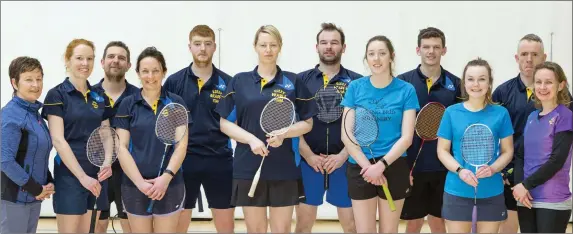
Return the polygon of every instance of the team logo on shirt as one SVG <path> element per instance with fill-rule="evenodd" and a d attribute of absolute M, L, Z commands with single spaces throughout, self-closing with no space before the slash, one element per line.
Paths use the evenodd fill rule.
<path fill-rule="evenodd" d="M 455 91 L 455 87 L 451 79 L 447 76 L 445 78 L 445 84 L 442 84 L 443 87 L 451 91 Z"/>
<path fill-rule="evenodd" d="M 218 79 L 218 85 L 216 85 L 216 87 L 219 91 L 224 92 L 226 89 L 226 85 L 223 79 L 219 76 Z"/>
<path fill-rule="evenodd" d="M 287 91 L 291 91 L 294 90 L 295 87 L 293 83 L 285 76 L 283 76 L 282 83 L 277 85 L 279 86 L 285 90 Z"/>
<path fill-rule="evenodd" d="M 554 117 L 550 119 L 549 122 L 550 125 L 554 125 L 554 124 L 556 120 L 554 119 L 557 117 Z"/>
<path fill-rule="evenodd" d="M 99 106 L 98 105 L 96 101 L 92 101 L 92 106 L 94 109 L 98 109 Z"/>

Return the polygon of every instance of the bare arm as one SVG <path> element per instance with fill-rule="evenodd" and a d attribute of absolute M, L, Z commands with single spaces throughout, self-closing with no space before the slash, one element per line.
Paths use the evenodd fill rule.
<path fill-rule="evenodd" d="M 64 137 L 64 123 L 62 118 L 58 116 L 52 115 L 48 115 L 49 132 L 52 139 L 52 142 L 60 157 L 66 166 L 73 174 L 76 178 L 80 179 L 87 176 L 87 175 L 80 165 L 71 148 L 67 142 Z"/>
<path fill-rule="evenodd" d="M 120 146 L 118 158 L 123 171 L 128 177 L 136 186 L 145 181 L 138 169 L 133 157 L 130 153 L 128 149 L 130 138 L 130 132 L 124 129 L 117 128 L 117 132 L 120 139 Z"/>
<path fill-rule="evenodd" d="M 176 145 L 176 147 L 174 151 L 167 167 L 167 169 L 168 169 L 174 172 L 177 172 L 181 166 L 185 158 L 187 151 L 188 139 L 188 135 L 184 128 L 181 127 L 176 130 L 178 131 L 182 131 L 183 137 Z"/>
<path fill-rule="evenodd" d="M 247 144 L 254 138 L 256 138 L 257 137 L 240 127 L 236 124 L 233 122 L 231 122 L 226 119 L 221 117 L 220 120 L 220 128 L 221 132 L 222 132 L 234 140 L 240 143 Z"/>
<path fill-rule="evenodd" d="M 357 142 L 353 134 L 354 129 L 353 128 L 355 120 L 355 111 L 345 106 L 343 117 L 343 123 L 341 126 L 341 139 L 345 146 L 345 148 L 352 158 L 363 168 L 371 165 L 364 153 L 362 151 L 361 147 L 352 142 Z"/>
<path fill-rule="evenodd" d="M 449 171 L 456 172 L 457 168 L 461 166 L 450 153 L 451 147 L 451 141 L 440 137 L 438 139 L 437 152 L 438 158 L 441 162 Z"/>
<path fill-rule="evenodd" d="M 311 131 L 313 124 L 313 120 L 314 119 L 310 118 L 308 119 L 303 121 L 299 121 L 292 125 L 289 129 L 285 134 L 281 135 L 282 138 L 289 138 L 298 137 L 303 135 Z"/>
<path fill-rule="evenodd" d="M 416 117 L 416 112 L 413 108 L 409 110 L 405 111 L 403 115 L 402 122 L 401 136 L 398 141 L 394 144 L 390 150 L 384 157 L 388 164 L 392 164 L 396 160 L 401 157 L 402 154 L 411 146 L 413 137 Z"/>
<path fill-rule="evenodd" d="M 299 151 L 301 155 L 305 160 L 309 161 L 311 156 L 316 156 L 316 154 L 314 154 L 310 148 L 310 147 L 306 142 L 306 141 L 302 135 L 299 139 Z"/>

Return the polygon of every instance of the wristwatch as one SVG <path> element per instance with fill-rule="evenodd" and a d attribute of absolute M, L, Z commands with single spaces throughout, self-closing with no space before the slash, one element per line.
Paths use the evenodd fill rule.
<path fill-rule="evenodd" d="M 387 163 L 386 159 L 383 158 L 379 161 L 382 161 L 383 165 L 384 163 L 385 168 L 388 168 L 389 164 Z"/>
<path fill-rule="evenodd" d="M 456 169 L 456 173 L 459 173 L 463 168 L 464 170 L 464 168 L 460 166 Z"/>
<path fill-rule="evenodd" d="M 176 174 L 172 171 L 168 169 L 167 168 L 164 172 L 165 173 L 167 173 L 170 174 L 173 178 L 175 175 Z"/>

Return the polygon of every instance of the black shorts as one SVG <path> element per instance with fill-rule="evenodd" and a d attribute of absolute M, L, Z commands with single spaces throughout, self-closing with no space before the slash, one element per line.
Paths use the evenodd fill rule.
<path fill-rule="evenodd" d="M 387 180 L 388 184 L 388 188 L 393 199 L 396 200 L 400 200 L 406 198 L 411 192 L 411 188 L 409 180 L 409 167 L 405 157 L 401 157 L 393 162 L 383 173 Z M 367 182 L 363 178 L 360 174 L 361 168 L 358 164 L 354 164 L 350 163 L 347 168 L 348 189 L 350 198 L 354 200 L 365 200 L 373 198 L 377 196 L 386 200 L 386 197 L 381 186 L 377 186 Z M 380 158 L 376 158 L 377 162 Z"/>
<path fill-rule="evenodd" d="M 230 203 L 232 194 L 233 168 L 233 158 L 220 158 L 196 157 L 188 155 L 185 162 L 183 166 L 183 175 L 185 183 L 186 195 L 186 200 L 185 209 L 194 209 L 197 200 L 200 195 L 200 187 L 203 186 L 207 200 L 209 208 L 218 209 L 226 209 L 233 208 Z"/>
<path fill-rule="evenodd" d="M 298 205 L 302 198 L 304 200 L 304 191 L 301 179 L 295 180 L 259 180 L 255 192 L 254 197 L 249 197 L 248 194 L 253 180 L 234 179 L 232 188 L 233 190 L 231 201 L 231 205 L 236 206 L 249 207 L 247 206 L 262 207 L 282 207 Z"/>
<path fill-rule="evenodd" d="M 446 179 L 447 171 L 442 171 L 438 172 L 422 172 L 413 174 L 414 180 L 411 194 L 405 200 L 400 219 L 411 220 L 423 218 L 428 215 L 431 215 L 435 217 L 441 218 L 441 214 L 445 181 Z"/>
<path fill-rule="evenodd" d="M 505 204 L 508 211 L 517 211 L 517 202 L 513 196 L 513 192 L 510 185 L 505 185 L 504 183 L 504 192 Z"/>
<path fill-rule="evenodd" d="M 108 201 L 111 209 L 111 203 L 114 202 L 118 213 L 118 217 L 122 219 L 127 219 L 127 215 L 124 211 L 123 204 L 121 198 L 121 184 L 123 172 L 119 164 L 115 164 L 120 162 L 115 162 L 112 167 L 112 176 L 108 180 Z M 110 209 L 102 210 L 98 220 L 107 220 L 110 216 Z"/>

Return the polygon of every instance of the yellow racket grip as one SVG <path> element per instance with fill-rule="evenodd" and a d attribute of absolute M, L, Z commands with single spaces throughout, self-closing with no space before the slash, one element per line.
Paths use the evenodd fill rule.
<path fill-rule="evenodd" d="M 386 185 L 382 185 L 383 190 L 386 197 L 391 210 L 391 211 L 395 211 L 396 209 L 394 201 L 387 186 Z"/>

